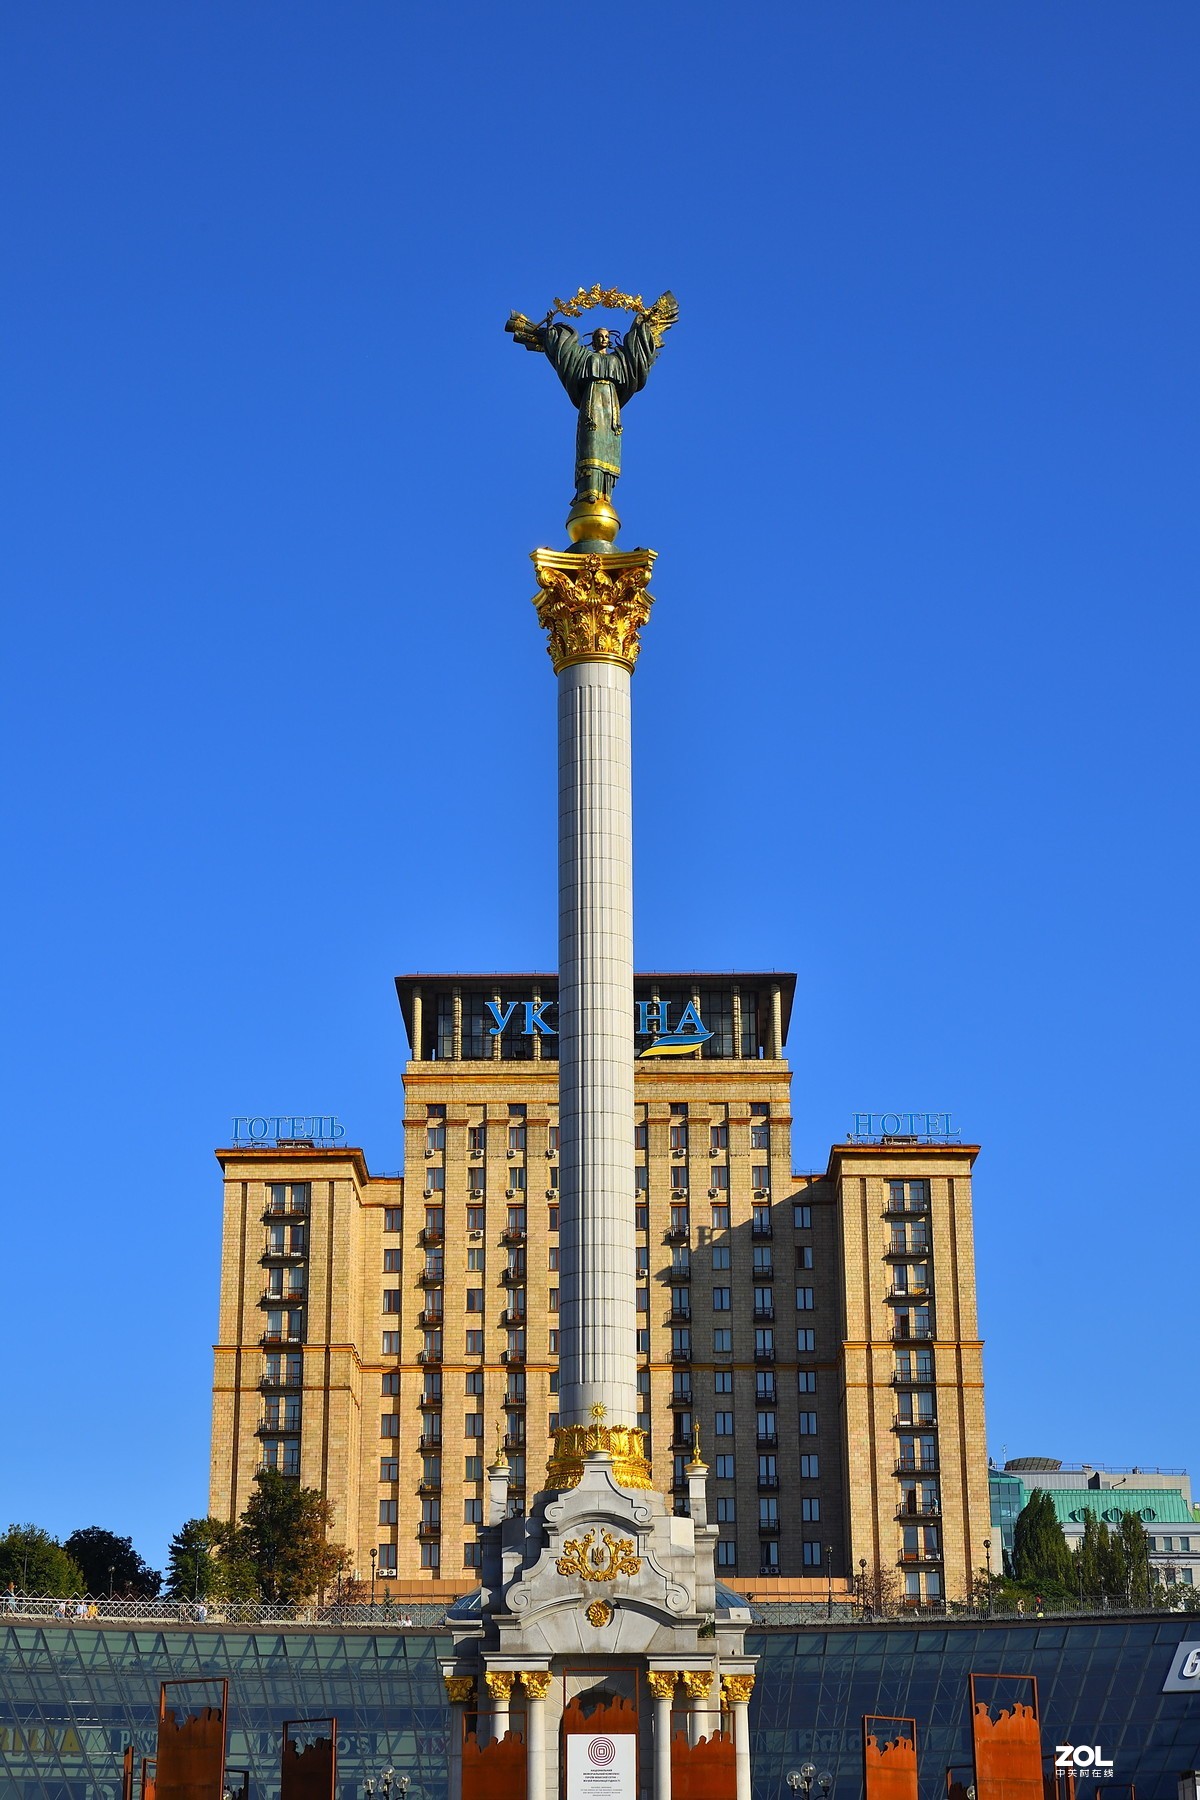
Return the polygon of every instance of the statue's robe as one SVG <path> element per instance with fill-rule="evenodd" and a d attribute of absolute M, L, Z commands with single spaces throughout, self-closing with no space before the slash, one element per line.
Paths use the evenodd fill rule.
<path fill-rule="evenodd" d="M 557 322 L 541 329 L 538 334 L 546 354 L 578 412 L 576 451 L 576 499 L 597 495 L 609 498 L 621 469 L 621 407 L 644 386 L 659 349 L 649 325 L 639 320 L 628 329 L 620 346 L 603 352 L 586 347 L 573 326 Z"/>

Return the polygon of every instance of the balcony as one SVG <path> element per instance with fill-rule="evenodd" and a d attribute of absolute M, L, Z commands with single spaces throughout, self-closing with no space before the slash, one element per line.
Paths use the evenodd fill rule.
<path fill-rule="evenodd" d="M 764 1577 L 771 1578 L 778 1578 L 781 1573 L 779 1564 L 760 1564 L 759 1574 L 760 1578 Z"/>
<path fill-rule="evenodd" d="M 519 1268 L 505 1268 L 502 1272 L 500 1278 L 501 1285 L 508 1288 L 523 1287 L 526 1282 L 526 1270 Z"/>
<path fill-rule="evenodd" d="M 287 1390 L 299 1390 L 302 1385 L 302 1377 L 298 1371 L 295 1375 L 267 1376 L 261 1377 L 258 1386 L 262 1392 L 279 1392 Z"/>
<path fill-rule="evenodd" d="M 256 1435 L 263 1436 L 296 1435 L 301 1431 L 301 1421 L 299 1415 L 285 1415 L 283 1419 L 273 1420 L 269 1417 L 260 1420 L 256 1428 Z"/>
<path fill-rule="evenodd" d="M 443 1359 L 441 1350 L 423 1349 L 417 1353 L 416 1359 L 419 1364 L 426 1365 L 440 1363 Z"/>
<path fill-rule="evenodd" d="M 423 1246 L 436 1246 L 444 1244 L 444 1230 L 440 1228 L 425 1227 L 418 1232 L 418 1243 Z"/>
<path fill-rule="evenodd" d="M 757 1528 L 760 1536 L 774 1536 L 780 1534 L 781 1528 L 779 1519 L 766 1520 L 759 1518 Z"/>
<path fill-rule="evenodd" d="M 671 1226 L 665 1234 L 665 1243 L 672 1245 L 690 1244 L 690 1225 Z"/>
<path fill-rule="evenodd" d="M 772 1384 L 769 1388 L 765 1386 L 757 1388 L 755 1397 L 756 1405 L 775 1407 L 778 1403 L 778 1396 L 777 1391 L 772 1380 Z"/>
<path fill-rule="evenodd" d="M 523 1308 L 519 1309 L 509 1306 L 502 1310 L 500 1317 L 502 1325 L 508 1328 L 520 1328 L 526 1325 L 526 1314 Z"/>
<path fill-rule="evenodd" d="M 885 1205 L 883 1217 L 887 1218 L 898 1217 L 909 1217 L 915 1215 L 927 1215 L 930 1210 L 929 1200 L 893 1200 L 889 1198 Z"/>
<path fill-rule="evenodd" d="M 901 1303 L 927 1300 L 932 1296 L 933 1290 L 931 1286 L 904 1286 L 893 1284 L 887 1289 L 884 1297 L 887 1301 Z"/>
<path fill-rule="evenodd" d="M 306 1296 L 305 1290 L 301 1289 L 288 1292 L 276 1292 L 269 1289 L 260 1292 L 259 1305 L 269 1307 L 297 1306 L 304 1303 Z"/>
<path fill-rule="evenodd" d="M 941 1566 L 944 1557 L 939 1549 L 935 1551 L 920 1551 L 914 1552 L 902 1551 L 897 1559 L 898 1564 L 903 1567 L 926 1566 Z"/>
<path fill-rule="evenodd" d="M 423 1521 L 418 1526 L 417 1534 L 419 1541 L 436 1541 L 441 1539 L 441 1524 Z"/>
<path fill-rule="evenodd" d="M 666 1323 L 673 1325 L 690 1323 L 692 1316 L 692 1310 L 690 1305 L 680 1305 L 672 1307 L 666 1317 Z"/>
<path fill-rule="evenodd" d="M 672 1346 L 670 1353 L 670 1361 L 675 1364 L 688 1363 L 692 1360 L 692 1352 L 690 1346 L 686 1347 Z"/>
<path fill-rule="evenodd" d="M 258 1341 L 264 1347 L 294 1344 L 299 1345 L 303 1340 L 300 1333 L 272 1332 L 268 1331 L 261 1334 Z"/>
<path fill-rule="evenodd" d="M 432 1495 L 440 1493 L 442 1485 L 440 1479 L 422 1478 L 417 1482 L 417 1491 L 419 1495 Z"/>
<path fill-rule="evenodd" d="M 527 1239 L 527 1233 L 525 1228 L 509 1227 L 500 1232 L 500 1242 L 505 1245 L 524 1245 Z"/>
<path fill-rule="evenodd" d="M 299 1479 L 300 1471 L 298 1462 L 294 1465 L 290 1463 L 280 1466 L 265 1461 L 261 1461 L 256 1467 L 255 1474 L 272 1473 L 277 1474 L 286 1479 Z"/>
<path fill-rule="evenodd" d="M 672 1408 L 691 1408 L 693 1404 L 693 1391 L 689 1388 L 685 1390 L 673 1391 L 670 1398 L 670 1404 Z"/>
<path fill-rule="evenodd" d="M 934 1381 L 933 1372 L 931 1368 L 922 1372 L 910 1373 L 898 1372 L 893 1374 L 890 1379 L 890 1385 L 896 1388 L 901 1388 L 923 1386 L 931 1386 Z"/>
<path fill-rule="evenodd" d="M 430 1453 L 437 1453 L 441 1451 L 443 1439 L 440 1432 L 423 1432 L 418 1439 L 418 1448 L 421 1452 Z"/>
<path fill-rule="evenodd" d="M 756 1446 L 760 1449 L 772 1449 L 777 1447 L 779 1442 L 778 1432 L 757 1432 L 756 1439 Z"/>
<path fill-rule="evenodd" d="M 762 1349 L 756 1348 L 754 1355 L 754 1361 L 756 1365 L 773 1365 L 776 1360 L 776 1353 L 774 1349 Z"/>
<path fill-rule="evenodd" d="M 936 1501 L 922 1501 L 914 1505 L 902 1504 L 896 1508 L 895 1517 L 898 1522 L 940 1519 L 941 1513 L 940 1503 Z"/>
<path fill-rule="evenodd" d="M 891 1334 L 891 1340 L 896 1343 L 904 1343 L 916 1341 L 931 1341 L 934 1337 L 934 1329 L 932 1325 L 915 1325 L 910 1322 L 904 1325 L 898 1324 L 893 1327 Z"/>
<path fill-rule="evenodd" d="M 260 1258 L 260 1263 L 264 1266 L 280 1263 L 296 1263 L 305 1260 L 308 1253 L 306 1248 L 291 1248 L 268 1246 L 263 1252 Z"/>
<path fill-rule="evenodd" d="M 756 1305 L 753 1310 L 753 1317 L 756 1322 L 769 1322 L 774 1321 L 776 1314 L 775 1305 Z"/>
<path fill-rule="evenodd" d="M 759 1492 L 771 1492 L 779 1490 L 779 1476 L 767 1476 L 759 1474 L 756 1485 Z"/>
<path fill-rule="evenodd" d="M 425 1307 L 419 1312 L 417 1322 L 423 1329 L 440 1329 L 443 1323 L 444 1315 L 442 1309 Z"/>
<path fill-rule="evenodd" d="M 935 1456 L 920 1459 L 912 1458 L 899 1458 L 894 1466 L 894 1474 L 900 1476 L 918 1474 L 936 1474 L 939 1469 L 939 1459 Z"/>
<path fill-rule="evenodd" d="M 303 1218 L 308 1216 L 309 1208 L 307 1201 L 297 1198 L 280 1205 L 271 1204 L 267 1206 L 262 1215 L 264 1222 L 295 1218 Z"/>
<path fill-rule="evenodd" d="M 418 1401 L 418 1408 L 423 1411 L 433 1411 L 439 1409 L 442 1405 L 442 1393 L 422 1393 Z"/>
<path fill-rule="evenodd" d="M 505 1452 L 523 1453 L 526 1448 L 526 1439 L 524 1435 L 515 1435 L 506 1433 L 502 1438 L 502 1446 Z"/>
<path fill-rule="evenodd" d="M 526 1358 L 525 1351 L 517 1349 L 507 1349 L 501 1352 L 501 1363 L 509 1367 L 524 1365 Z"/>
<path fill-rule="evenodd" d="M 752 1222 L 750 1235 L 753 1242 L 764 1242 L 773 1239 L 773 1223 L 769 1220 Z"/>
<path fill-rule="evenodd" d="M 936 1429 L 937 1425 L 936 1416 L 908 1417 L 897 1415 L 892 1422 L 893 1431 L 921 1432 Z"/>
<path fill-rule="evenodd" d="M 424 1268 L 418 1276 L 418 1282 L 421 1287 L 427 1289 L 440 1286 L 444 1283 L 444 1269 Z"/>
<path fill-rule="evenodd" d="M 886 1258 L 903 1258 L 915 1256 L 927 1256 L 931 1253 L 932 1245 L 926 1240 L 912 1241 L 906 1242 L 903 1238 L 891 1240 L 884 1253 Z"/>

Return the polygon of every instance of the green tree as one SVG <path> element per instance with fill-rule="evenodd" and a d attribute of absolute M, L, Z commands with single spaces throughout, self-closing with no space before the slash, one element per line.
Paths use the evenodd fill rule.
<path fill-rule="evenodd" d="M 1050 1494 L 1035 1487 L 1017 1519 L 1014 1530 L 1013 1564 L 1014 1578 L 1019 1585 L 1046 1593 L 1062 1594 L 1069 1590 L 1073 1575 L 1073 1564 L 1062 1528 L 1058 1521 Z"/>
<path fill-rule="evenodd" d="M 44 1530 L 32 1524 L 19 1525 L 14 1523 L 0 1540 L 0 1591 L 11 1586 L 21 1593 L 63 1597 L 80 1596 L 86 1591 L 83 1572 L 60 1543 Z"/>
<path fill-rule="evenodd" d="M 1074 1553 L 1076 1591 L 1087 1605 L 1100 1605 L 1105 1601 L 1104 1572 L 1100 1551 L 1100 1530 L 1097 1515 L 1088 1509 L 1084 1515 L 1084 1531 Z"/>
<path fill-rule="evenodd" d="M 303 1487 L 274 1470 L 263 1470 L 256 1477 L 256 1492 L 251 1496 L 225 1553 L 252 1566 L 262 1596 L 268 1600 L 294 1604 L 302 1603 L 333 1582 L 349 1562 L 344 1547 L 329 1543 L 327 1536 L 332 1510 L 329 1501 L 319 1491 Z"/>
<path fill-rule="evenodd" d="M 1141 1518 L 1135 1511 L 1123 1512 L 1119 1532 L 1126 1562 L 1127 1604 L 1147 1608 L 1151 1603 L 1153 1583 L 1147 1535 Z"/>
<path fill-rule="evenodd" d="M 87 1593 L 98 1596 L 112 1593 L 135 1598 L 153 1598 L 160 1592 L 162 1575 L 149 1567 L 133 1547 L 131 1538 L 119 1536 L 103 1528 L 93 1526 L 74 1531 L 66 1540 L 63 1547 L 82 1572 Z"/>
<path fill-rule="evenodd" d="M 167 1591 L 175 1599 L 209 1601 L 252 1600 L 258 1597 L 258 1585 L 253 1568 L 239 1551 L 235 1527 L 212 1516 L 187 1520 L 170 1541 L 168 1556 Z"/>

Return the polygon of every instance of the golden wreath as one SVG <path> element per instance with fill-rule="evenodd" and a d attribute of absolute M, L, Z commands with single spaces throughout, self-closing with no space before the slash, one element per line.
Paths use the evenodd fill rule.
<path fill-rule="evenodd" d="M 641 295 L 630 295 L 614 288 L 604 289 L 596 284 L 589 289 L 580 287 L 574 296 L 565 299 L 557 297 L 541 326 L 519 312 L 511 313 L 505 328 L 520 343 L 530 350 L 541 350 L 543 346 L 538 335 L 559 314 L 567 318 L 578 318 L 586 311 L 597 307 L 633 313 L 637 321 L 649 326 L 657 343 L 661 345 L 663 335 L 678 320 L 678 305 L 671 291 L 664 292 L 650 307 L 646 305 Z"/>

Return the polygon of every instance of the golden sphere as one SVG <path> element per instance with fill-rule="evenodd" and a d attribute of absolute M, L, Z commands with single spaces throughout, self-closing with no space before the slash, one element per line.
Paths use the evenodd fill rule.
<path fill-rule="evenodd" d="M 615 540 L 620 526 L 620 520 L 609 500 L 601 496 L 575 502 L 567 518 L 567 531 L 572 544 L 584 541 L 599 541 L 610 545 Z"/>

